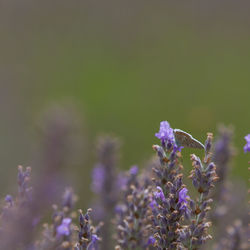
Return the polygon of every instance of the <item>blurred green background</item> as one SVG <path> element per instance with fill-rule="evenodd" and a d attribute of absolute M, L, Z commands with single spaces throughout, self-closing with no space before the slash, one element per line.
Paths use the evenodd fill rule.
<path fill-rule="evenodd" d="M 33 163 L 41 142 L 37 128 L 42 112 L 55 103 L 73 102 L 83 123 L 78 138 L 84 142 L 72 163 L 64 167 L 65 173 L 75 184 L 77 191 L 82 190 L 87 193 L 90 180 L 90 172 L 95 159 L 94 144 L 96 136 L 104 132 L 120 136 L 123 142 L 121 162 L 120 166 L 124 169 L 135 163 L 141 166 L 153 154 L 151 146 L 159 141 L 153 135 L 158 131 L 160 121 L 168 120 L 173 127 L 188 131 L 197 139 L 204 141 L 208 132 L 215 132 L 218 124 L 233 125 L 235 129 L 235 146 L 237 150 L 232 175 L 247 182 L 249 156 L 243 153 L 244 137 L 250 130 L 250 117 L 249 113 L 250 101 L 250 2 L 242 1 L 152 1 L 91 1 L 62 0 L 58 1 L 2 0 L 0 10 L 0 109 L 1 113 L 0 134 L 0 157 L 1 163 L 0 176 L 2 196 L 16 180 L 16 168 L 17 164 L 29 165 Z M 190 150 L 185 150 L 184 157 L 187 165 L 191 165 L 188 161 Z M 32 166 L 35 173 L 37 166 Z"/>

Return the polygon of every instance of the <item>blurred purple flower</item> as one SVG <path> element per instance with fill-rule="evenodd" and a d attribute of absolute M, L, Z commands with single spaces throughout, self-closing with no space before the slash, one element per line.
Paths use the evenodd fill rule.
<path fill-rule="evenodd" d="M 147 245 L 154 245 L 155 241 L 156 241 L 154 237 L 152 236 L 150 236 L 148 240 Z"/>
<path fill-rule="evenodd" d="M 13 204 L 13 197 L 10 195 L 6 195 L 5 200 L 7 202 L 11 205 Z"/>
<path fill-rule="evenodd" d="M 63 192 L 63 196 L 62 203 L 63 207 L 73 208 L 74 202 L 75 204 L 75 199 L 73 189 L 69 187 L 68 186 L 65 190 L 64 194 Z"/>
<path fill-rule="evenodd" d="M 151 208 L 152 209 L 154 209 L 157 205 L 156 201 L 154 200 L 152 200 L 149 205 Z"/>
<path fill-rule="evenodd" d="M 138 168 L 135 164 L 135 166 L 132 166 L 129 171 L 131 175 L 137 175 L 138 173 Z"/>
<path fill-rule="evenodd" d="M 115 207 L 115 212 L 116 214 L 120 214 L 121 215 L 125 213 L 127 209 L 125 205 L 123 204 L 117 204 Z"/>
<path fill-rule="evenodd" d="M 128 181 L 128 177 L 123 173 L 119 173 L 117 176 L 116 181 L 117 190 L 123 190 L 126 186 Z"/>
<path fill-rule="evenodd" d="M 105 179 L 105 169 L 103 165 L 101 164 L 97 164 L 95 168 L 93 169 L 92 176 L 92 191 L 98 194 L 99 193 L 102 191 Z"/>
<path fill-rule="evenodd" d="M 89 250 L 94 250 L 98 249 L 98 243 L 99 239 L 97 235 L 96 234 L 92 234 L 91 238 L 91 242 L 89 244 L 87 248 Z"/>
<path fill-rule="evenodd" d="M 57 230 L 57 234 L 60 236 L 68 236 L 70 233 L 70 224 L 72 220 L 70 219 L 72 218 L 64 218 L 61 224 L 61 225 L 58 226 L 56 230 Z"/>
<path fill-rule="evenodd" d="M 172 129 L 167 121 L 162 121 L 160 124 L 160 128 L 158 133 L 155 133 L 155 136 L 159 139 L 161 140 L 163 147 L 170 145 L 171 145 L 170 147 L 175 144 L 175 139 L 173 131 L 173 129 Z"/>
<path fill-rule="evenodd" d="M 248 135 L 244 137 L 246 141 L 246 146 L 245 144 L 244 149 L 245 153 L 250 152 L 250 134 L 248 134 Z"/>

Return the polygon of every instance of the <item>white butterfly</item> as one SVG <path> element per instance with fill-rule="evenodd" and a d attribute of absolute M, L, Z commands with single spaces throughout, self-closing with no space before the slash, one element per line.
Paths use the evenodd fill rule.
<path fill-rule="evenodd" d="M 176 144 L 179 146 L 182 146 L 188 148 L 193 148 L 204 149 L 204 145 L 200 142 L 194 138 L 188 133 L 182 130 L 178 129 L 175 129 L 173 130 L 174 132 Z"/>

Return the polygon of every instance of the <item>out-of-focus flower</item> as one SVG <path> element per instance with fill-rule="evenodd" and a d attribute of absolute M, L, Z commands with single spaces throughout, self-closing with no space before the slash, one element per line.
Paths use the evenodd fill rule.
<path fill-rule="evenodd" d="M 175 139 L 173 129 L 172 129 L 167 121 L 162 121 L 160 124 L 160 128 L 158 133 L 155 133 L 155 136 L 159 139 L 161 140 L 163 147 L 167 147 L 166 146 L 169 148 L 175 144 Z"/>
<path fill-rule="evenodd" d="M 105 169 L 103 165 L 101 164 L 97 164 L 93 170 L 92 175 L 92 191 L 98 194 L 101 192 L 102 192 L 103 187 L 106 175 L 105 174 Z"/>
<path fill-rule="evenodd" d="M 102 244 L 101 249 L 112 249 L 112 239 L 111 235 L 113 225 L 111 221 L 116 204 L 120 197 L 119 193 L 123 187 L 125 181 L 122 177 L 118 178 L 117 168 L 119 156 L 119 151 L 120 143 L 118 139 L 114 137 L 110 136 L 103 136 L 98 139 L 97 144 L 97 155 L 98 161 L 93 171 L 92 178 L 92 189 L 96 194 L 93 213 L 93 218 L 94 222 L 103 221 L 105 225 L 105 230 L 102 231 L 100 236 L 102 239 Z M 98 209 L 94 208 L 98 206 Z"/>
<path fill-rule="evenodd" d="M 148 241 L 149 234 L 150 222 L 148 211 L 149 204 L 151 201 L 150 189 L 144 187 L 142 183 L 138 180 L 137 171 L 129 171 L 128 181 L 127 182 L 126 189 L 124 189 L 121 202 L 119 206 L 117 206 L 116 220 L 115 221 L 117 230 L 116 235 L 117 245 L 115 249 L 145 249 Z"/>
<path fill-rule="evenodd" d="M 66 208 L 72 209 L 77 199 L 76 195 L 74 193 L 72 188 L 68 187 L 69 188 L 66 188 L 63 194 L 62 205 L 64 207 L 68 207 Z"/>
<path fill-rule="evenodd" d="M 6 195 L 5 200 L 6 202 L 10 204 L 11 207 L 13 204 L 13 197 L 10 195 Z"/>
<path fill-rule="evenodd" d="M 137 166 L 133 166 L 129 169 L 131 170 L 129 171 L 131 175 L 137 175 L 138 171 L 138 167 Z"/>
<path fill-rule="evenodd" d="M 244 149 L 245 153 L 250 152 L 250 134 L 248 134 L 248 135 L 244 137 L 246 141 L 246 146 L 245 144 Z"/>
<path fill-rule="evenodd" d="M 148 240 L 147 245 L 154 245 L 154 244 L 156 241 L 154 237 L 152 236 L 150 236 Z"/>
<path fill-rule="evenodd" d="M 72 218 L 64 218 L 61 224 L 61 226 L 60 224 L 57 228 L 57 234 L 60 236 L 69 236 L 70 234 L 70 225 L 72 220 L 70 219 Z"/>

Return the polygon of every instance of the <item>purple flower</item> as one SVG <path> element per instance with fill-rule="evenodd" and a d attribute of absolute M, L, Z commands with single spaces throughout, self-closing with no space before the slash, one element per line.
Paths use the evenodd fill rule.
<path fill-rule="evenodd" d="M 105 169 L 103 165 L 101 164 L 97 164 L 97 166 L 93 169 L 92 176 L 92 188 L 93 192 L 98 193 L 100 193 L 102 191 L 105 178 Z"/>
<path fill-rule="evenodd" d="M 244 137 L 247 143 L 246 144 L 244 147 L 244 149 L 245 153 L 250 152 L 250 134 L 248 134 L 248 135 Z"/>
<path fill-rule="evenodd" d="M 158 133 L 155 134 L 155 136 L 161 140 L 163 147 L 171 145 L 170 146 L 170 147 L 175 144 L 175 139 L 173 129 L 172 129 L 167 121 L 162 121 L 160 124 L 160 128 Z"/>
<path fill-rule="evenodd" d="M 179 199 L 178 203 L 180 206 L 180 208 L 179 208 L 181 212 L 185 214 L 185 218 L 189 218 L 190 216 L 190 212 L 191 212 L 187 205 L 188 203 L 187 199 L 191 198 L 187 195 L 188 190 L 186 189 L 188 188 L 182 188 L 179 192 Z"/>
<path fill-rule="evenodd" d="M 115 212 L 116 214 L 120 214 L 121 215 L 125 213 L 127 209 L 125 205 L 121 204 L 117 204 L 115 207 Z"/>
<path fill-rule="evenodd" d="M 12 206 L 13 202 L 13 199 L 11 195 L 6 195 L 5 200 L 7 202 L 11 204 Z"/>
<path fill-rule="evenodd" d="M 154 200 L 152 200 L 149 205 L 151 208 L 152 209 L 154 209 L 157 205 L 156 201 Z"/>
<path fill-rule="evenodd" d="M 138 167 L 136 166 L 132 166 L 129 171 L 131 175 L 137 175 L 138 171 Z"/>
<path fill-rule="evenodd" d="M 70 233 L 70 224 L 72 220 L 70 219 L 72 218 L 64 218 L 61 224 L 61 225 L 58 226 L 56 230 L 58 235 L 61 236 L 68 236 Z"/>
<path fill-rule="evenodd" d="M 159 186 L 157 186 L 157 191 L 155 192 L 154 193 L 155 198 L 160 199 L 162 201 L 166 200 L 165 199 L 165 196 L 161 187 Z"/>
<path fill-rule="evenodd" d="M 150 236 L 148 240 L 147 245 L 154 245 L 155 241 L 156 241 L 154 237 L 152 236 Z"/>
<path fill-rule="evenodd" d="M 188 191 L 187 188 L 182 188 L 179 192 L 179 203 L 187 203 L 187 198 L 189 198 L 189 196 L 187 194 Z"/>
<path fill-rule="evenodd" d="M 98 241 L 99 239 L 97 235 L 96 234 L 92 234 L 91 238 L 91 242 L 89 244 L 87 248 L 89 250 L 96 250 L 97 248 Z"/>

